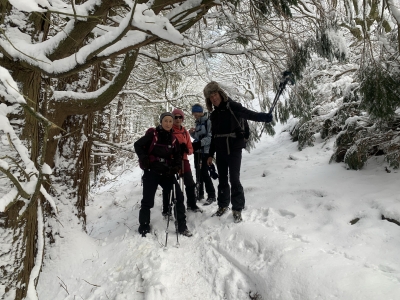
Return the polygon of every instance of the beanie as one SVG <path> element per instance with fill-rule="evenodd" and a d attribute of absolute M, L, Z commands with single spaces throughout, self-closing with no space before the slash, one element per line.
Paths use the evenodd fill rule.
<path fill-rule="evenodd" d="M 173 115 L 169 112 L 165 112 L 161 114 L 160 117 L 160 123 L 162 123 L 162 119 L 167 116 L 169 116 L 173 118 Z"/>
<path fill-rule="evenodd" d="M 200 104 L 196 104 L 192 106 L 192 113 L 198 112 L 202 113 L 203 112 L 203 108 Z"/>
<path fill-rule="evenodd" d="M 184 119 L 184 112 L 180 109 L 176 108 L 172 111 L 172 115 L 174 116 L 177 115 L 181 115 L 182 117 L 182 122 Z"/>

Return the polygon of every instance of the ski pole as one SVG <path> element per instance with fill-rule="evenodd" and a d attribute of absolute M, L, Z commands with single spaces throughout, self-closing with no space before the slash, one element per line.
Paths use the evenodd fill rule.
<path fill-rule="evenodd" d="M 288 82 L 289 82 L 292 84 L 296 83 L 295 82 L 292 74 L 290 71 L 285 71 L 284 70 L 283 75 L 280 81 L 279 88 L 276 94 L 271 107 L 269 111 L 269 113 L 272 113 L 275 107 L 280 96 L 284 90 Z"/>

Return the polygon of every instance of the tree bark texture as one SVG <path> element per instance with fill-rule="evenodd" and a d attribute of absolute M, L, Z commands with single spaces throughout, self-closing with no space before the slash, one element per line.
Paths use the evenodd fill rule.
<path fill-rule="evenodd" d="M 57 153 L 76 166 L 67 174 L 74 183 L 71 188 L 75 193 L 78 219 L 86 224 L 85 209 L 87 202 L 91 161 L 92 142 L 89 138 L 93 133 L 93 124 L 94 116 L 111 102 L 125 85 L 136 63 L 140 47 L 155 43 L 161 40 L 156 36 L 149 35 L 143 43 L 119 50 L 106 57 L 101 57 L 95 54 L 74 69 L 62 74 L 48 74 L 37 65 L 30 65 L 27 61 L 15 59 L 3 49 L 0 58 L 1 65 L 11 71 L 13 78 L 19 85 L 28 105 L 53 124 L 48 130 L 31 114 L 25 113 L 25 124 L 20 137 L 28 148 L 31 158 L 39 169 L 38 158 L 55 170 L 54 176 L 65 174 L 66 167 L 55 165 L 55 158 Z M 37 244 L 38 217 L 37 212 L 39 195 L 37 190 L 28 203 L 20 200 L 16 202 L 5 212 L 0 214 L 0 235 L 8 246 L 3 249 L 9 249 L 0 255 L 9 258 L 9 264 L 0 266 L 0 282 L 8 287 L 6 292 L 15 292 L 15 300 L 23 299 L 26 295 L 30 275 L 35 263 Z M 66 36 L 46 56 L 51 61 L 59 60 L 72 55 L 91 40 L 91 32 L 97 26 L 103 23 L 114 7 L 127 8 L 123 0 L 102 0 L 95 6 L 87 20 L 77 19 Z M 54 99 L 52 92 L 66 90 L 66 82 L 79 82 L 77 73 L 94 68 L 93 83 L 85 92 L 98 91 L 99 76 L 97 72 L 100 62 L 122 57 L 121 67 L 112 79 L 112 83 L 103 91 L 85 99 Z M 33 13 L 29 18 L 33 30 L 25 34 L 31 34 L 31 40 L 39 42 L 54 34 L 54 28 L 49 28 L 50 13 Z M 184 26 L 178 30 L 182 32 L 197 23 L 211 6 L 215 5 L 212 0 L 205 0 L 192 12 L 196 12 L 195 17 L 186 18 Z M 12 12 L 8 0 L 0 0 L 0 23 L 4 24 L 6 15 Z M 156 14 L 176 3 L 180 4 L 183 1 L 157 1 L 153 3 Z M 122 139 L 121 122 L 119 118 L 117 138 Z M 65 145 L 71 150 L 72 155 L 62 152 Z M 47 216 L 52 215 L 48 205 L 44 204 Z M 51 183 L 44 183 L 44 187 L 49 191 Z M 46 149 L 42 149 L 43 141 L 47 141 Z M 20 210 L 26 208 L 25 212 L 20 216 Z M 142 0 L 138 3 L 144 3 L 148 1 Z"/>

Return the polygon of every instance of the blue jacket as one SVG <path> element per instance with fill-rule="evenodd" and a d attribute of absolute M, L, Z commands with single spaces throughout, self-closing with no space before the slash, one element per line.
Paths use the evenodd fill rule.
<path fill-rule="evenodd" d="M 195 122 L 195 130 L 191 135 L 191 136 L 194 140 L 201 141 L 201 146 L 204 148 L 196 151 L 197 153 L 201 152 L 207 154 L 209 153 L 210 146 L 212 137 L 211 128 L 211 121 L 209 117 L 209 113 L 205 112 L 203 116 L 197 120 Z"/>

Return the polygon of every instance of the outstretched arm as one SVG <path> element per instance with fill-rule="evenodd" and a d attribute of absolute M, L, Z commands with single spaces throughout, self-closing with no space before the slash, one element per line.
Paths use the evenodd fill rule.
<path fill-rule="evenodd" d="M 252 111 L 242 106 L 240 103 L 231 101 L 229 104 L 232 110 L 237 116 L 242 118 L 248 120 L 259 122 L 267 122 L 267 123 L 272 121 L 273 117 L 271 113 L 258 112 Z"/>

